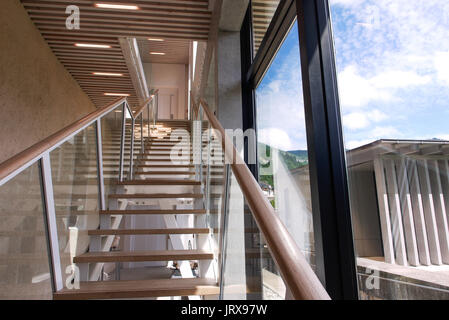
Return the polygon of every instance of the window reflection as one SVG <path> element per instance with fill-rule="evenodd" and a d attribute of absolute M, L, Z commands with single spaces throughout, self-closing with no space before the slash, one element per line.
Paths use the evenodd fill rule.
<path fill-rule="evenodd" d="M 314 267 L 315 262 L 311 200 L 307 145 L 300 69 L 298 30 L 295 22 L 259 86 L 256 90 L 257 122 L 259 176 L 260 185 L 276 211 L 299 246 L 309 263 Z M 268 283 L 277 272 L 272 261 L 266 259 L 264 267 L 264 284 L 267 288 L 265 295 L 273 295 L 272 288 Z"/>
<path fill-rule="evenodd" d="M 252 21 L 253 27 L 254 49 L 254 56 L 257 52 L 270 24 L 274 14 L 279 4 L 280 0 L 252 0 Z"/>

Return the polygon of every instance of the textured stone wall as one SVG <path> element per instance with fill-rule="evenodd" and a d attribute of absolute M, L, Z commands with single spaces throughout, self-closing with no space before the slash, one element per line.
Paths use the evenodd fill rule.
<path fill-rule="evenodd" d="M 0 124 L 0 163 L 4 161 L 93 111 L 95 107 L 88 97 L 54 55 L 41 35 L 29 18 L 19 0 L 2 0 L 0 14 Z"/>

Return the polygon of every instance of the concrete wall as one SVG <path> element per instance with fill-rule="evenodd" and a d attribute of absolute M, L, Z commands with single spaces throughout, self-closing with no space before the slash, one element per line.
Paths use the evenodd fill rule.
<path fill-rule="evenodd" d="M 217 117 L 225 129 L 231 129 L 242 128 L 242 105 L 241 82 L 241 68 L 240 45 L 240 32 L 234 32 L 220 31 L 218 35 L 217 52 L 217 58 L 218 68 L 217 72 L 218 84 L 218 108 Z"/>
<path fill-rule="evenodd" d="M 421 269 L 394 265 L 375 260 L 359 258 L 357 260 L 357 273 L 359 289 L 359 296 L 360 300 L 449 300 L 449 283 L 446 271 L 441 271 Z"/>
<path fill-rule="evenodd" d="M 162 92 L 171 89 L 177 89 L 178 94 L 177 111 L 174 115 L 174 119 L 186 119 L 187 103 L 188 72 L 188 66 L 184 64 L 169 64 L 145 63 L 143 65 L 147 83 L 151 89 L 158 89 Z M 166 112 L 159 112 L 159 115 L 166 114 Z"/>
<path fill-rule="evenodd" d="M 19 0 L 2 0 L 2 6 L 0 13 L 0 115 L 1 122 L 0 129 L 0 163 L 20 152 L 61 129 L 94 110 L 96 108 L 71 76 L 59 62 L 29 18 Z"/>
<path fill-rule="evenodd" d="M 376 193 L 376 189 L 374 175 L 374 170 L 371 162 L 352 167 L 348 170 L 349 178 L 349 186 L 352 218 L 354 239 L 356 251 L 358 257 L 376 257 L 383 256 L 383 252 L 379 216 Z"/>

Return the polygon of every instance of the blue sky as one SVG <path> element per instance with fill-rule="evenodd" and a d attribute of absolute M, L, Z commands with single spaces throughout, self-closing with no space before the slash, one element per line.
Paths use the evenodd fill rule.
<path fill-rule="evenodd" d="M 331 6 L 341 107 L 343 119 L 346 147 L 350 149 L 383 138 L 414 139 L 449 138 L 448 120 L 449 116 L 449 26 L 449 0 L 331 0 Z M 256 92 L 260 141 L 272 144 L 284 150 L 306 149 L 297 28 L 295 24 Z M 282 138 L 282 142 L 275 142 Z"/>
<path fill-rule="evenodd" d="M 307 149 L 306 144 L 305 125 L 300 66 L 298 34 L 297 24 L 295 23 L 256 91 L 257 116 L 258 134 L 259 141 L 284 150 L 290 150 Z"/>

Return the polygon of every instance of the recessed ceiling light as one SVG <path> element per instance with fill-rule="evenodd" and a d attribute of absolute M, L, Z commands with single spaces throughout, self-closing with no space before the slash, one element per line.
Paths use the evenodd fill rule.
<path fill-rule="evenodd" d="M 165 39 L 155 38 L 148 38 L 149 41 L 154 41 L 163 42 L 164 40 Z"/>
<path fill-rule="evenodd" d="M 121 4 L 103 3 L 97 3 L 94 5 L 98 8 L 110 9 L 125 10 L 139 10 L 140 8 L 136 5 L 127 5 Z"/>
<path fill-rule="evenodd" d="M 129 97 L 130 95 L 131 94 L 117 93 L 104 93 L 105 96 L 116 96 Z"/>
<path fill-rule="evenodd" d="M 151 55 L 165 55 L 165 53 L 159 52 L 150 52 Z"/>
<path fill-rule="evenodd" d="M 110 45 L 98 44 L 79 43 L 75 43 L 76 48 L 77 47 L 94 48 L 111 48 L 111 46 Z"/>
<path fill-rule="evenodd" d="M 115 73 L 99 72 L 94 72 L 91 74 L 98 76 L 107 76 L 120 77 L 124 75 L 120 73 Z"/>

